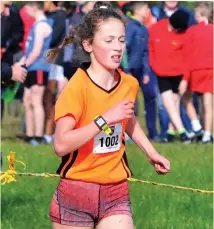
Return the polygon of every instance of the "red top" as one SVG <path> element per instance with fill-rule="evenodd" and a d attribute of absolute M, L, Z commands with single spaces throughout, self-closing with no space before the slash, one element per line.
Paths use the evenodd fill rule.
<path fill-rule="evenodd" d="M 204 22 L 202 22 L 198 24 L 191 27 L 187 30 L 186 39 L 186 57 L 187 71 L 183 78 L 186 80 L 188 80 L 191 71 L 205 69 L 213 69 L 213 26 L 212 24 L 208 24 Z"/>
<path fill-rule="evenodd" d="M 184 74 L 184 50 L 183 50 L 185 39 L 185 33 L 177 33 L 169 29 L 169 19 L 162 19 L 155 24 L 151 26 L 149 33 L 149 58 L 150 64 L 155 73 L 159 76 L 166 77 L 173 77 Z"/>
<path fill-rule="evenodd" d="M 24 35 L 23 40 L 20 45 L 24 53 L 25 51 L 25 46 L 30 30 L 35 21 L 35 19 L 28 14 L 26 7 L 26 5 L 22 7 L 20 11 L 20 16 L 23 22 L 24 28 Z"/>

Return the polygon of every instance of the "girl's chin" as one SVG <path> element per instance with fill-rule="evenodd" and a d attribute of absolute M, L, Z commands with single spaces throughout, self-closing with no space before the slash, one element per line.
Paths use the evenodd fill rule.
<path fill-rule="evenodd" d="M 110 70 L 114 70 L 118 68 L 119 68 L 120 64 L 121 63 L 111 63 L 107 64 L 109 65 L 105 64 L 106 68 Z"/>

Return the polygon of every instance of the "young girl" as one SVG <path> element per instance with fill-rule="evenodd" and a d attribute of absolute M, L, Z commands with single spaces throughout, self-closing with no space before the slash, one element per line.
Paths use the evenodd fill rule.
<path fill-rule="evenodd" d="M 187 74 L 185 74 L 179 88 L 182 95 L 187 89 L 187 84 L 191 92 L 198 92 L 202 94 L 204 113 L 203 117 L 204 119 L 204 131 L 202 139 L 202 143 L 212 142 L 211 131 L 212 133 L 212 121 L 213 117 L 212 110 L 213 84 L 213 25 L 209 23 L 208 19 L 209 19 L 212 12 L 212 7 L 211 3 L 206 2 L 199 3 L 195 10 L 195 17 L 198 23 L 197 25 L 191 27 L 187 32 L 186 52 L 187 68 Z M 185 102 L 188 112 L 189 106 L 192 102 L 192 96 L 185 96 Z"/>
<path fill-rule="evenodd" d="M 53 22 L 45 17 L 43 10 L 43 2 L 35 1 L 37 2 L 32 1 L 27 3 L 27 10 L 30 16 L 35 17 L 35 22 L 32 27 L 29 34 L 26 44 L 26 55 L 20 60 L 20 64 L 26 64 L 27 69 L 28 73 L 26 80 L 24 84 L 24 97 L 23 99 L 25 108 L 26 124 L 26 141 L 36 147 L 43 138 L 45 116 L 44 112 L 43 99 L 45 88 L 47 84 L 48 80 L 49 64 L 44 62 L 45 54 L 50 47 L 52 29 L 51 27 Z"/>
<path fill-rule="evenodd" d="M 50 207 L 50 215 L 54 229 L 74 229 L 79 228 L 90 229 L 94 228 L 103 229 L 115 228 L 120 229 L 134 229 L 133 225 L 127 179 L 131 174 L 127 162 L 125 151 L 124 132 L 128 134 L 145 153 L 150 163 L 154 165 L 157 172 L 161 174 L 169 173 L 170 167 L 170 162 L 158 153 L 153 147 L 145 135 L 134 115 L 134 104 L 139 86 L 136 79 L 118 70 L 125 48 L 125 22 L 121 12 L 112 8 L 110 5 L 98 2 L 92 11 L 86 15 L 82 23 L 71 30 L 70 34 L 66 37 L 60 47 L 49 52 L 49 59 L 54 59 L 57 52 L 70 43 L 77 42 L 90 57 L 92 63 L 85 63 L 80 67 L 64 89 L 56 102 L 55 115 L 56 126 L 54 147 L 58 156 L 62 157 L 62 161 L 58 169 L 61 178 Z"/>

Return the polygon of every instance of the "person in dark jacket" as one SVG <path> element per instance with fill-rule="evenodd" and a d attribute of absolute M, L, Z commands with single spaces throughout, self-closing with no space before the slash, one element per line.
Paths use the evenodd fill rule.
<path fill-rule="evenodd" d="M 15 4 L 11 4 L 9 14 L 9 16 L 2 16 L 1 31 L 2 31 L 1 36 L 1 49 L 3 50 L 2 57 L 2 61 L 4 61 L 12 65 L 15 61 L 14 60 L 15 55 L 21 51 L 21 48 L 19 44 L 23 39 L 24 34 L 24 30 L 23 23 L 19 14 L 19 11 Z"/>
<path fill-rule="evenodd" d="M 23 83 L 25 80 L 27 73 L 26 69 L 19 65 L 20 64 L 15 64 L 11 66 L 9 63 L 2 61 L 1 62 L 1 82 L 2 88 L 6 87 L 7 85 L 11 80 L 16 81 Z M 7 17 L 10 16 L 10 11 L 9 9 L 11 5 L 11 2 L 7 1 L 1 1 L 1 17 L 3 16 Z M 2 99 L 1 104 L 1 117 L 2 119 L 3 109 L 4 104 Z M 3 91 L 4 90 L 1 90 L 1 94 Z"/>
<path fill-rule="evenodd" d="M 144 20 L 147 16 L 149 12 L 148 4 L 144 2 L 133 2 L 131 6 L 132 13 L 134 15 L 129 18 L 126 34 L 127 40 L 127 47 L 128 65 L 127 69 L 123 69 L 138 79 L 141 88 L 144 96 L 145 101 L 145 105 L 146 121 L 148 132 L 148 136 L 151 140 L 155 141 L 159 141 L 158 133 L 156 127 L 156 101 L 155 82 L 154 78 L 151 78 L 151 71 L 148 60 L 148 29 L 142 24 Z"/>

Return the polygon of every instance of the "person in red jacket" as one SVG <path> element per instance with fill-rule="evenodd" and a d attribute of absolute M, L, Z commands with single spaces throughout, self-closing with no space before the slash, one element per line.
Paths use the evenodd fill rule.
<path fill-rule="evenodd" d="M 186 64 L 187 68 L 179 87 L 180 93 L 182 96 L 186 92 L 187 88 L 192 92 L 197 92 L 202 94 L 203 101 L 204 115 L 204 131 L 202 139 L 202 143 L 212 142 L 212 138 L 211 134 L 212 128 L 212 106 L 213 84 L 213 24 L 209 23 L 208 19 L 212 13 L 212 5 L 208 2 L 202 2 L 198 4 L 195 10 L 195 17 L 198 22 L 198 24 L 191 27 L 187 30 L 186 43 Z M 185 96 L 185 103 L 187 108 L 187 112 L 192 103 L 192 99 L 191 94 L 187 93 L 191 96 Z"/>
<path fill-rule="evenodd" d="M 158 83 L 163 103 L 168 113 L 172 123 L 174 127 L 178 132 L 180 136 L 180 141 L 187 143 L 191 142 L 183 125 L 180 115 L 180 97 L 178 93 L 178 87 L 184 73 L 184 67 L 183 69 L 184 59 L 184 55 L 183 46 L 185 38 L 185 32 L 188 26 L 188 21 L 189 17 L 188 13 L 181 10 L 177 10 L 169 19 L 163 19 L 159 21 L 155 24 L 151 26 L 150 30 L 149 43 L 149 54 L 150 64 L 153 70 L 157 74 Z M 168 133 L 168 141 L 174 138 L 174 133 L 172 133 L 173 127 L 170 127 Z"/>

